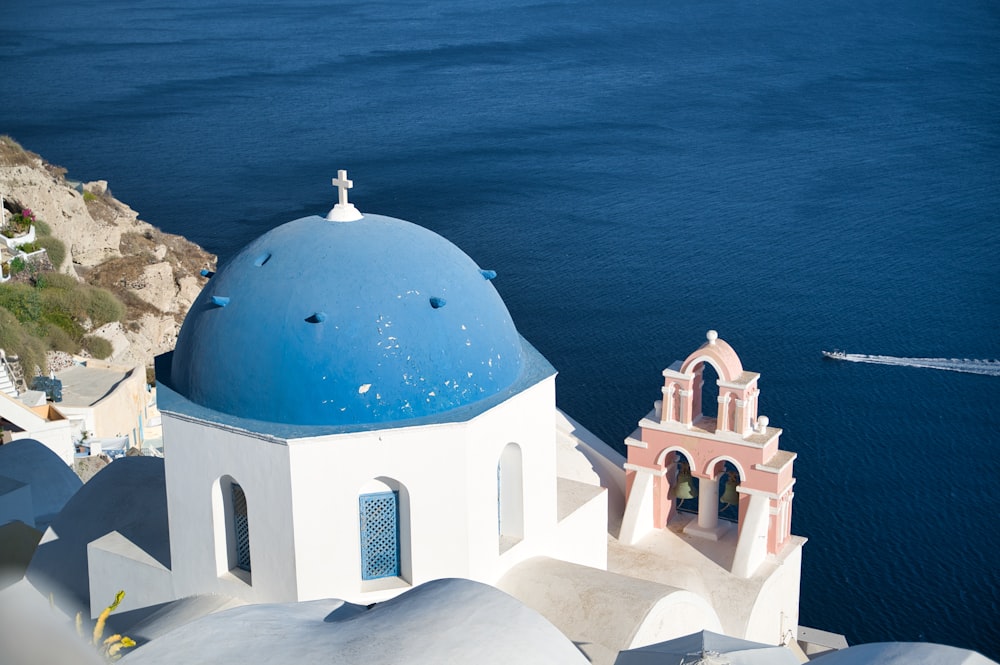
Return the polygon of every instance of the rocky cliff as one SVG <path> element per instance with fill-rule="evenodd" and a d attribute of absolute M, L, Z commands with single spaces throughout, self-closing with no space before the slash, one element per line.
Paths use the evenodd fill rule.
<path fill-rule="evenodd" d="M 24 149 L 8 137 L 0 137 L 0 189 L 7 215 L 22 208 L 31 208 L 37 219 L 51 226 L 52 234 L 66 245 L 66 257 L 56 269 L 91 284 L 109 289 L 125 303 L 127 311 L 124 321 L 108 324 L 93 332 L 111 341 L 114 350 L 109 362 L 127 365 L 151 365 L 154 355 L 173 349 L 182 319 L 206 280 L 200 273 L 202 269 L 215 270 L 216 257 L 181 236 L 165 233 L 139 218 L 137 212 L 113 197 L 104 181 L 73 183 L 65 178 L 66 170 L 47 163 L 38 155 Z"/>

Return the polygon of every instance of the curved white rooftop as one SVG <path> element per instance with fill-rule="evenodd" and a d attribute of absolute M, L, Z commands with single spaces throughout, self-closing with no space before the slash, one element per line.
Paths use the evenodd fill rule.
<path fill-rule="evenodd" d="M 251 665 L 277 663 L 327 663 L 335 665 L 366 663 L 421 665 L 440 665 L 444 663 L 475 663 L 479 665 L 583 665 L 588 662 L 572 642 L 535 611 L 490 586 L 462 579 L 445 579 L 426 583 L 396 598 L 368 608 L 333 599 L 295 603 L 254 605 L 231 609 L 205 616 L 137 648 L 126 660 L 139 665 L 209 662 L 219 665 Z"/>

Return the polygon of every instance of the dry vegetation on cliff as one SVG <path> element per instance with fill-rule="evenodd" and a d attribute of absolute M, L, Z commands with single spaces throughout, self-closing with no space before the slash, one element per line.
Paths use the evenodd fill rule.
<path fill-rule="evenodd" d="M 0 193 L 8 216 L 29 207 L 39 222 L 38 228 L 52 233 L 36 242 L 46 249 L 58 276 L 45 270 L 50 266 L 36 265 L 21 273 L 20 285 L 8 288 L 8 300 L 38 300 L 35 318 L 23 311 L 17 316 L 6 308 L 0 311 L 0 344 L 30 349 L 26 353 L 37 358 L 39 348 L 69 351 L 74 339 L 78 347 L 87 342 L 95 355 L 107 353 L 113 363 L 151 365 L 153 356 L 172 349 L 182 320 L 205 280 L 199 275 L 202 268 L 215 269 L 216 257 L 182 237 L 166 233 L 139 219 L 135 211 L 112 196 L 105 181 L 75 184 L 65 179 L 66 169 L 48 164 L 42 157 L 24 149 L 10 137 L 0 135 Z M 111 293 L 122 313 L 119 317 L 94 316 L 86 310 L 88 302 L 107 301 Z M 44 294 L 57 282 L 63 295 Z M 53 310 L 53 302 L 75 306 L 71 309 Z M 79 284 L 77 293 L 70 289 L 70 284 Z M 104 338 L 105 343 L 90 340 Z"/>

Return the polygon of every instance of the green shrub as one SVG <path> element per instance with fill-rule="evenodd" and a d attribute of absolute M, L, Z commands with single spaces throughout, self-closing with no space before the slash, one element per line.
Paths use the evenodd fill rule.
<path fill-rule="evenodd" d="M 61 351 L 72 354 L 78 352 L 80 348 L 80 342 L 56 324 L 49 322 L 44 324 L 43 335 L 43 339 L 49 350 Z"/>
<path fill-rule="evenodd" d="M 92 192 L 85 190 L 82 192 L 84 202 L 92 202 L 97 200 L 97 196 Z"/>
<path fill-rule="evenodd" d="M 51 236 L 51 227 L 45 222 L 41 220 L 35 219 L 34 223 L 36 230 L 36 238 Z"/>
<path fill-rule="evenodd" d="M 87 295 L 82 289 L 76 288 L 71 289 L 51 288 L 47 286 L 55 275 L 51 273 L 43 273 L 36 279 L 36 286 L 40 295 L 42 306 L 42 313 L 43 317 L 50 314 L 64 313 L 81 325 L 89 315 L 87 309 Z"/>
<path fill-rule="evenodd" d="M 12 313 L 4 307 L 0 306 L 0 348 L 4 348 L 7 353 L 14 353 L 13 348 L 21 343 L 21 339 L 22 331 L 20 323 Z"/>
<path fill-rule="evenodd" d="M 15 257 L 10 263 L 10 274 L 18 274 L 22 272 L 26 269 L 27 265 L 23 258 L 19 257 Z"/>
<path fill-rule="evenodd" d="M 122 320 L 126 311 L 123 303 L 109 291 L 100 288 L 90 287 L 86 310 L 92 322 L 94 329 L 108 323 Z"/>
<path fill-rule="evenodd" d="M 44 313 L 40 321 L 41 324 L 57 328 L 66 334 L 69 338 L 75 340 L 78 345 L 85 332 L 82 326 L 63 309 Z"/>
<path fill-rule="evenodd" d="M 18 250 L 27 254 L 29 254 L 37 251 L 41 248 L 34 242 L 29 242 L 18 246 Z"/>
<path fill-rule="evenodd" d="M 9 354 L 19 355 L 26 375 L 31 375 L 37 366 L 43 374 L 47 372 L 46 350 L 44 342 L 29 332 L 17 319 L 14 314 L 0 306 L 0 346 Z"/>
<path fill-rule="evenodd" d="M 94 335 L 91 335 L 83 338 L 83 348 L 87 350 L 93 357 L 100 359 L 105 359 L 111 356 L 113 351 L 113 347 L 110 341 L 102 337 Z"/>
<path fill-rule="evenodd" d="M 52 314 L 61 313 L 72 317 L 85 318 L 86 311 L 77 294 L 71 291 L 66 291 L 58 289 L 38 288 L 37 292 L 41 302 L 41 317 Z M 39 276 L 38 281 L 44 283 L 48 277 L 43 274 Z"/>
<path fill-rule="evenodd" d="M 97 336 L 86 336 L 83 326 L 89 318 L 94 327 L 123 319 L 126 307 L 109 291 L 79 283 L 72 276 L 51 272 L 33 273 L 33 285 L 22 283 L 0 284 L 0 348 L 21 356 L 29 373 L 37 366 L 45 371 L 47 349 L 76 353 L 83 347 L 95 358 L 106 359 L 114 349 L 109 341 Z M 20 270 L 26 269 L 22 260 Z M 12 272 L 16 272 L 14 264 L 12 260 Z"/>
<path fill-rule="evenodd" d="M 38 290 L 29 285 L 17 283 L 0 285 L 0 305 L 14 315 L 20 322 L 34 322 L 38 320 L 42 312 L 41 298 Z M 13 264 L 19 260 L 15 259 L 12 263 L 12 271 L 16 273 Z"/>
<path fill-rule="evenodd" d="M 42 272 L 35 281 L 35 286 L 45 292 L 49 292 L 68 291 L 73 292 L 80 288 L 80 282 L 70 275 L 52 272 Z M 74 298 L 79 305 L 81 312 L 85 312 L 85 307 L 78 295 Z"/>
<path fill-rule="evenodd" d="M 44 236 L 37 239 L 34 244 L 40 248 L 44 248 L 47 252 L 49 258 L 53 266 L 58 270 L 62 264 L 66 256 L 66 248 L 64 243 L 55 237 L 49 236 Z"/>

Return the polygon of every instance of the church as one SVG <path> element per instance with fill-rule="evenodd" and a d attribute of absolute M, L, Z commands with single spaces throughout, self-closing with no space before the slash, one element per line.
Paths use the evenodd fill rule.
<path fill-rule="evenodd" d="M 759 374 L 744 370 L 738 354 L 715 332 L 663 372 L 663 384 L 649 387 L 653 404 L 636 410 L 638 425 L 621 455 L 556 408 L 555 369 L 521 335 L 493 284 L 498 272 L 477 263 L 448 240 L 411 222 L 359 211 L 347 198 L 353 182 L 338 172 L 339 201 L 328 214 L 293 220 L 262 235 L 210 276 L 182 326 L 174 352 L 156 358 L 157 398 L 163 424 L 163 461 L 155 460 L 143 490 L 105 481 L 100 500 L 117 505 L 142 505 L 165 516 L 138 529 L 112 523 L 85 533 L 54 522 L 27 574 L 33 582 L 57 567 L 50 551 L 76 544 L 85 554 L 85 581 L 76 598 L 96 615 L 120 588 L 128 591 L 119 611 L 137 610 L 196 596 L 220 596 L 241 604 L 292 603 L 334 598 L 362 606 L 383 603 L 435 580 L 461 578 L 498 588 L 544 616 L 594 662 L 612 663 L 618 652 L 705 629 L 769 644 L 796 644 L 802 538 L 790 534 L 795 454 L 779 448 L 780 432 L 760 412 Z"/>

